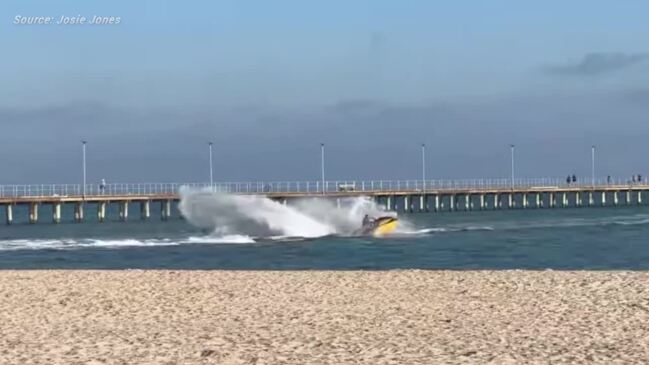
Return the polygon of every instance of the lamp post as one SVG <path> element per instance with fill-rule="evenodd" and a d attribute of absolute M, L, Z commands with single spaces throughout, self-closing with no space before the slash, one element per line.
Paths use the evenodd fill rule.
<path fill-rule="evenodd" d="M 422 161 L 422 192 L 425 192 L 426 177 L 425 162 L 425 143 L 422 143 L 421 145 Z"/>
<path fill-rule="evenodd" d="M 208 142 L 209 150 L 209 172 L 210 186 L 210 190 L 213 190 L 213 167 L 212 148 L 213 144 L 212 142 Z"/>
<path fill-rule="evenodd" d="M 511 189 L 514 190 L 515 186 L 515 145 L 513 144 L 510 145 L 511 159 Z"/>
<path fill-rule="evenodd" d="M 326 190 L 325 183 L 325 147 L 324 143 L 321 143 L 321 169 L 322 189 L 322 195 L 325 195 Z"/>
<path fill-rule="evenodd" d="M 84 139 L 82 142 L 81 140 L 82 146 L 82 172 L 83 178 L 82 195 L 83 199 L 85 199 L 86 193 L 86 145 L 87 143 Z"/>
<path fill-rule="evenodd" d="M 594 145 L 592 145 L 591 150 L 591 180 L 592 186 L 594 189 L 595 185 L 595 170 L 596 146 Z"/>

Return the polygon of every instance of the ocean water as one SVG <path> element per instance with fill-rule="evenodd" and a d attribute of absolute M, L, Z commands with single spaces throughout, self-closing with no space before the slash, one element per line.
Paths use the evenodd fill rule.
<path fill-rule="evenodd" d="M 373 215 L 387 214 L 369 200 L 353 199 L 339 209 L 329 202 L 313 200 L 287 206 L 261 198 L 217 197 L 204 193 L 186 194 L 171 220 L 163 222 L 154 208 L 151 220 L 141 221 L 135 214 L 126 222 L 119 222 L 114 208 L 108 211 L 111 221 L 100 223 L 92 218 L 92 206 L 87 207 L 88 222 L 74 224 L 69 206 L 64 212 L 64 223 L 50 224 L 45 209 L 41 210 L 41 221 L 33 226 L 24 222 L 25 211 L 15 210 L 15 217 L 24 219 L 10 226 L 0 225 L 0 269 L 29 269 L 78 268 L 109 269 L 139 268 L 146 269 L 259 269 L 266 270 L 353 269 L 632 269 L 649 270 L 649 207 L 568 208 L 517 210 L 399 214 L 401 225 L 396 235 L 380 238 L 356 236 L 354 231 L 367 211 Z M 131 213 L 139 213 L 133 205 Z"/>

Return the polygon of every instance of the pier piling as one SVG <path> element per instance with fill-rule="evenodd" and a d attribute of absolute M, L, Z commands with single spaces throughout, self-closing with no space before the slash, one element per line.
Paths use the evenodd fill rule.
<path fill-rule="evenodd" d="M 168 220 L 171 216 L 171 200 L 163 200 L 165 201 L 161 201 L 161 219 L 164 221 Z"/>
<path fill-rule="evenodd" d="M 528 200 L 528 195 L 524 193 L 522 196 L 522 203 L 523 209 L 524 209 L 528 208 L 529 203 Z"/>
<path fill-rule="evenodd" d="M 105 221 L 106 211 L 106 204 L 108 204 L 104 201 L 97 203 L 97 212 L 98 220 L 99 222 L 103 222 Z"/>
<path fill-rule="evenodd" d="M 7 225 L 11 225 L 13 222 L 13 208 L 12 204 L 7 204 L 6 206 L 5 204 L 6 221 Z"/>
<path fill-rule="evenodd" d="M 52 217 L 53 223 L 57 223 L 57 224 L 61 222 L 61 204 L 59 203 L 54 203 L 52 206 Z"/>
<path fill-rule="evenodd" d="M 76 204 L 75 202 L 74 218 L 76 222 L 82 222 L 84 219 L 84 203 L 82 202 L 77 202 Z"/>
<path fill-rule="evenodd" d="M 119 203 L 119 215 L 120 221 L 127 221 L 128 217 L 128 201 L 124 201 Z"/>
<path fill-rule="evenodd" d="M 150 201 L 146 200 L 140 202 L 140 211 L 141 219 L 144 220 L 148 220 L 150 216 Z"/>
<path fill-rule="evenodd" d="M 29 222 L 30 224 L 34 224 L 37 222 L 38 218 L 38 203 L 31 202 L 29 206 Z"/>

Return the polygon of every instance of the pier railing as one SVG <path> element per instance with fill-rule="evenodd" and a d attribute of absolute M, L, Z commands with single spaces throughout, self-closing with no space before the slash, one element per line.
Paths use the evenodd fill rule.
<path fill-rule="evenodd" d="M 222 192 L 245 194 L 286 193 L 302 193 L 309 194 L 343 192 L 362 192 L 373 193 L 382 192 L 405 191 L 481 189 L 496 189 L 511 188 L 515 189 L 536 188 L 553 188 L 578 187 L 585 188 L 594 186 L 601 187 L 613 185 L 619 186 L 624 185 L 648 185 L 647 180 L 635 182 L 627 179 L 597 179 L 593 182 L 590 178 L 581 178 L 574 182 L 568 183 L 565 178 L 523 178 L 514 180 L 513 185 L 511 179 L 472 179 L 450 180 L 374 180 L 347 180 L 325 181 L 324 188 L 321 181 L 277 181 L 267 182 L 263 181 L 247 182 L 220 182 L 212 184 L 206 183 L 111 183 L 103 186 L 99 184 L 87 184 L 84 191 L 82 184 L 41 184 L 19 185 L 0 185 L 0 197 L 41 196 L 70 196 L 93 195 L 140 195 L 177 194 L 182 187 L 199 188 L 210 188 L 215 191 Z"/>

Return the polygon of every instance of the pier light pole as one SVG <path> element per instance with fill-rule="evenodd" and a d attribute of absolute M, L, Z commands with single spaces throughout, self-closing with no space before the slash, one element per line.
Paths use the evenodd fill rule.
<path fill-rule="evenodd" d="M 596 147 L 594 144 L 591 149 L 591 175 L 592 181 L 591 179 L 593 190 L 595 186 L 595 169 Z"/>
<path fill-rule="evenodd" d="M 422 159 L 422 192 L 425 192 L 426 175 L 425 164 L 425 143 L 422 143 L 421 145 Z"/>
<path fill-rule="evenodd" d="M 515 187 L 515 157 L 514 152 L 515 154 L 515 145 L 513 144 L 510 145 L 511 159 L 511 187 L 513 191 Z"/>
<path fill-rule="evenodd" d="M 83 181 L 82 192 L 82 196 L 85 200 L 86 192 L 86 145 L 87 143 L 84 139 L 82 142 L 81 140 L 82 146 L 82 169 Z"/>
<path fill-rule="evenodd" d="M 213 190 L 213 167 L 212 148 L 213 144 L 212 142 L 208 142 L 209 150 L 209 170 L 210 186 L 210 190 Z"/>
<path fill-rule="evenodd" d="M 324 143 L 320 143 L 321 149 L 321 169 L 322 189 L 322 195 L 325 195 L 326 190 L 325 185 L 325 147 Z"/>

